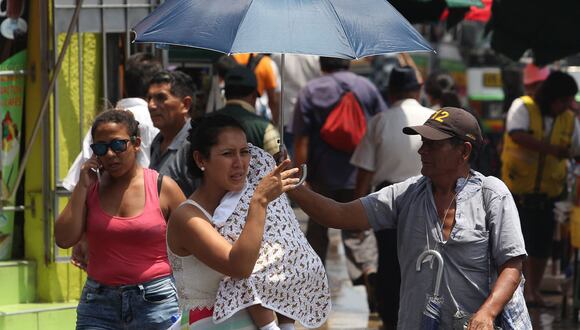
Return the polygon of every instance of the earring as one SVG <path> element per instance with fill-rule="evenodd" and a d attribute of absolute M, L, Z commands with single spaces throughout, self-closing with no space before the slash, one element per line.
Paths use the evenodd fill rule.
<path fill-rule="evenodd" d="M 202 166 L 200 169 L 202 170 L 200 171 L 205 171 L 205 167 Z"/>

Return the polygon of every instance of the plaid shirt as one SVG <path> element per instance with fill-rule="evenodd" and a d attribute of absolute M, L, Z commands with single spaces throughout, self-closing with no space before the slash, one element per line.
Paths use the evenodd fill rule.
<path fill-rule="evenodd" d="M 499 317 L 496 319 L 496 323 L 504 330 L 508 330 L 533 329 L 532 325 L 525 301 L 523 293 L 524 284 L 525 280 L 522 275 L 522 279 L 518 287 L 514 293 L 511 300 L 507 303 Z"/>

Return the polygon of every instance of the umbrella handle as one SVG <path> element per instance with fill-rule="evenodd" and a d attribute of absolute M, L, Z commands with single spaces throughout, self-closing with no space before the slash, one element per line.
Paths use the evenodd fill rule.
<path fill-rule="evenodd" d="M 434 257 L 438 260 L 437 274 L 434 291 L 434 296 L 439 296 L 440 287 L 442 279 L 444 262 L 442 256 L 438 251 L 434 250 L 424 250 L 420 255 L 417 260 L 416 265 L 416 270 L 417 272 L 421 271 L 421 265 L 428 255 L 432 255 Z M 432 264 L 431 267 L 432 269 Z"/>
<path fill-rule="evenodd" d="M 297 187 L 303 184 L 305 181 L 307 177 L 307 166 L 306 164 L 302 164 L 301 166 L 300 164 L 301 173 L 301 177 L 300 175 L 299 181 L 296 185 L 296 187 Z"/>
<path fill-rule="evenodd" d="M 281 163 L 283 161 L 288 158 L 286 147 L 285 148 L 284 144 L 280 144 L 279 147 L 280 149 L 278 153 L 277 153 L 273 156 L 275 160 L 277 165 Z M 300 173 L 299 182 L 294 186 L 297 187 L 301 185 L 305 182 L 305 181 L 307 177 L 307 166 L 306 164 L 302 164 L 301 166 L 300 164 L 300 169 L 301 175 Z"/>

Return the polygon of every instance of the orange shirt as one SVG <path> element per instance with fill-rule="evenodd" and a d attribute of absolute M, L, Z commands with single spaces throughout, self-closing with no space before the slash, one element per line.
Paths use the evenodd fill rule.
<path fill-rule="evenodd" d="M 260 61 L 256 67 L 254 71 L 257 81 L 257 89 L 259 94 L 262 95 L 265 90 L 272 90 L 276 88 L 276 84 L 277 78 L 272 68 L 272 59 L 268 56 L 264 56 Z M 246 66 L 248 63 L 250 55 L 248 52 L 243 54 L 233 54 L 234 59 L 240 64 Z"/>

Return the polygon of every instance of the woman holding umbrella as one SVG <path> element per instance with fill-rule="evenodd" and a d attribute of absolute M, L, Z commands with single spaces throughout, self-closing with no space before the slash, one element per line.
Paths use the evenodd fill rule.
<path fill-rule="evenodd" d="M 330 308 L 328 288 L 324 268 L 298 227 L 286 198 L 279 195 L 295 187 L 299 180 L 291 177 L 298 169 L 284 170 L 289 160 L 276 167 L 273 158 L 261 149 L 248 145 L 243 127 L 231 117 L 217 114 L 195 120 L 190 131 L 191 153 L 189 170 L 203 182 L 170 219 L 168 227 L 168 254 L 173 268 L 180 299 L 182 318 L 181 325 L 185 329 L 255 329 L 257 324 L 262 329 L 277 329 L 271 309 L 288 317 L 277 317 L 292 329 L 294 318 L 309 326 L 319 326 L 325 321 Z"/>

